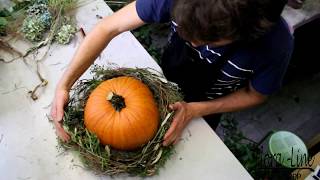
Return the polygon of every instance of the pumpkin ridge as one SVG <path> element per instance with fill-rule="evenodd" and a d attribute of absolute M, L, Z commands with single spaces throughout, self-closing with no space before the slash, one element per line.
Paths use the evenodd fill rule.
<path fill-rule="evenodd" d="M 110 121 L 111 121 L 110 126 L 108 129 L 104 129 L 103 131 L 103 135 L 102 140 L 104 141 L 106 141 L 102 143 L 105 145 L 107 144 L 113 146 L 114 146 L 114 142 L 113 140 L 115 135 L 113 131 L 114 131 L 114 127 L 113 129 L 115 122 L 116 117 L 118 113 L 119 112 L 114 112 L 114 116 L 113 117 Z M 105 133 L 106 130 L 110 132 L 109 133 Z M 110 142 L 106 142 L 107 140 Z M 105 137 L 106 136 L 108 137 Z"/>
<path fill-rule="evenodd" d="M 126 142 L 124 135 L 123 125 L 122 124 L 123 120 L 122 113 L 119 113 L 119 115 L 117 119 L 115 120 L 116 122 L 116 128 L 113 129 L 115 129 L 117 133 L 116 140 L 117 141 L 119 145 L 118 149 L 122 149 L 126 148 L 123 146 L 127 145 Z"/>
<path fill-rule="evenodd" d="M 137 96 L 137 94 L 141 94 L 141 88 L 143 92 L 146 93 L 148 92 L 146 91 L 150 91 L 151 92 L 151 90 L 150 90 L 146 87 L 139 87 L 129 92 L 129 95 L 128 93 L 126 97 L 130 97 L 134 95 L 131 94 L 135 93 Z M 151 95 L 153 95 L 152 92 Z"/>
<path fill-rule="evenodd" d="M 127 139 L 128 137 L 130 141 L 130 138 L 138 138 L 140 137 L 138 131 L 137 133 L 137 128 L 134 124 L 133 122 L 132 124 L 132 120 L 131 118 L 135 116 L 132 116 L 132 111 L 131 113 L 130 109 L 127 109 L 126 115 L 127 123 L 129 124 L 128 128 L 129 127 L 131 131 L 131 135 L 132 137 L 127 136 Z M 137 142 L 131 143 L 131 146 L 133 146 L 137 147 L 137 144 L 141 144 L 138 142 L 141 142 L 141 138 L 137 140 L 135 141 Z"/>
<path fill-rule="evenodd" d="M 123 77 L 123 81 L 121 86 L 120 87 L 121 92 L 118 92 L 122 94 L 120 95 L 124 97 L 125 95 L 126 94 L 127 94 L 129 89 L 131 89 L 131 87 L 129 86 L 133 85 L 129 82 L 132 80 L 132 77 Z"/>
<path fill-rule="evenodd" d="M 134 91 L 139 90 L 139 92 L 141 88 L 147 88 L 149 91 L 149 88 L 145 85 L 143 81 L 140 80 L 133 77 L 127 77 L 128 82 L 129 81 L 132 81 L 133 83 L 130 82 L 124 85 L 126 86 L 125 89 L 130 89 L 132 90 L 128 92 L 129 94 L 123 94 L 123 96 L 127 95 L 126 96 L 131 94 Z"/>
<path fill-rule="evenodd" d="M 136 130 L 130 121 L 130 119 L 127 114 L 123 113 L 120 113 L 119 119 L 119 123 L 118 125 L 121 132 L 120 136 L 122 136 L 122 145 L 123 143 L 122 149 L 133 149 L 137 148 L 137 144 L 139 144 L 139 141 L 133 141 L 130 139 L 139 137 L 136 131 Z"/>
<path fill-rule="evenodd" d="M 106 93 L 109 93 L 110 91 L 118 94 L 120 95 L 122 94 L 118 92 L 118 90 L 117 83 L 112 82 L 117 78 L 112 78 L 114 79 L 110 79 L 110 81 L 108 80 L 110 84 L 109 88 L 109 92 Z"/>
<path fill-rule="evenodd" d="M 95 124 L 99 122 L 98 121 L 102 118 L 96 118 L 96 116 L 102 117 L 103 116 L 95 113 L 91 113 L 91 114 L 86 113 L 86 111 L 91 111 L 92 105 L 90 104 L 94 104 L 93 102 L 95 101 L 89 101 L 91 102 L 87 102 L 87 104 L 85 108 L 85 114 L 84 118 L 85 116 L 85 121 L 84 121 L 86 126 L 87 126 L 92 130 L 94 130 L 90 128 L 94 126 L 91 126 L 92 122 L 91 121 L 89 125 L 87 120 L 86 122 L 86 119 L 91 119 L 95 120 Z M 94 100 L 93 98 L 92 100 Z"/>
<path fill-rule="evenodd" d="M 135 112 L 139 112 L 144 113 L 140 111 L 143 109 L 146 110 L 144 111 L 150 113 L 154 115 L 154 114 L 158 114 L 157 108 L 156 110 L 154 107 L 158 108 L 157 107 L 159 106 L 155 102 L 154 98 L 144 98 L 147 96 L 143 95 L 139 96 L 133 96 L 128 100 L 127 105 L 129 109 L 135 109 Z M 159 116 L 158 116 L 154 118 L 157 118 L 158 124 L 159 122 Z M 142 102 L 143 100 L 143 103 L 139 103 Z M 149 97 L 148 95 L 147 97 Z"/>
<path fill-rule="evenodd" d="M 115 113 L 113 110 L 108 117 L 109 118 L 104 118 L 104 116 L 105 116 L 110 112 L 106 112 L 103 117 L 102 121 L 105 119 L 106 122 L 102 125 L 101 126 L 102 130 L 103 128 L 102 132 L 102 135 L 98 135 L 97 133 L 98 136 L 103 138 L 104 134 L 105 134 L 104 131 L 108 128 L 106 127 L 110 124 L 110 120 L 108 119 L 112 119 Z M 97 128 L 97 130 L 95 129 L 97 132 L 101 132 L 99 129 L 98 131 L 99 127 L 97 127 L 98 121 L 94 126 L 94 128 Z"/>
<path fill-rule="evenodd" d="M 123 141 L 123 139 L 118 137 L 122 135 L 119 135 L 119 132 L 121 132 L 120 122 L 120 118 L 121 114 L 120 112 L 116 112 L 117 116 L 112 120 L 114 121 L 113 126 L 111 130 L 112 131 L 112 135 L 113 135 L 111 139 L 112 139 L 112 146 L 116 148 L 117 149 L 118 149 L 122 150 L 124 146 Z"/>
<path fill-rule="evenodd" d="M 151 118 L 156 118 L 154 117 L 150 117 L 149 115 L 150 112 L 153 112 L 149 110 L 151 109 L 149 108 L 144 107 L 146 106 L 137 106 L 133 108 L 131 108 L 135 110 L 135 116 L 141 117 L 139 119 L 139 121 L 143 121 L 143 118 L 144 120 L 146 116 L 149 116 L 151 120 Z M 140 109 L 141 107 L 144 108 L 144 111 L 141 111 Z M 144 115 L 139 115 L 142 114 Z"/>
<path fill-rule="evenodd" d="M 150 113 L 147 117 L 149 118 L 145 118 L 145 115 L 141 117 L 142 116 L 138 114 L 140 113 L 132 113 L 135 118 L 138 122 L 135 124 L 139 124 L 143 131 L 146 132 L 146 130 L 150 129 L 151 130 L 152 130 L 152 127 L 154 127 L 155 131 L 158 126 L 159 122 L 159 118 L 158 116 L 156 117 L 150 117 Z M 142 114 L 141 110 L 140 109 L 136 107 L 136 109 L 134 108 L 131 109 L 132 112 L 140 112 Z M 151 131 L 147 131 L 153 136 L 155 132 L 151 133 Z M 155 118 L 155 121 L 153 121 L 150 119 Z"/>
<path fill-rule="evenodd" d="M 139 136 L 139 139 L 136 144 L 139 144 L 146 143 L 145 140 L 146 142 L 146 138 L 139 134 L 136 130 L 137 129 L 139 129 L 140 132 L 144 132 L 144 128 L 139 125 L 140 124 L 135 122 L 135 123 L 130 122 L 133 121 L 129 118 L 128 117 L 128 122 L 132 125 L 130 126 L 134 128 L 131 129 L 135 132 L 135 137 L 138 138 Z M 133 110 L 131 109 L 126 113 L 130 114 L 131 117 L 135 117 L 133 118 L 136 119 L 136 120 L 140 118 L 137 118 L 136 113 L 130 112 Z"/>
<path fill-rule="evenodd" d="M 157 113 L 156 112 L 158 111 L 153 109 L 155 108 L 153 107 L 158 107 L 156 103 L 152 102 L 154 101 L 150 99 L 143 99 L 143 101 L 140 99 L 143 97 L 134 97 L 134 99 L 132 98 L 130 102 L 127 103 L 128 107 L 130 106 L 131 108 L 134 107 L 138 109 L 136 110 L 140 111 L 141 107 L 143 109 L 145 109 L 149 111 Z M 135 101 L 135 98 L 139 100 L 141 100 L 139 101 L 144 103 L 142 104 L 136 102 L 138 101 Z"/>
<path fill-rule="evenodd" d="M 103 130 L 100 130 L 101 135 L 99 136 L 100 142 L 104 145 L 108 145 L 111 143 L 106 141 L 108 138 L 109 137 L 105 137 L 109 135 L 107 132 L 108 132 L 112 124 L 113 120 L 107 120 L 107 122 L 102 126 L 99 127 Z M 114 112 L 111 117 L 110 118 L 110 119 L 114 117 Z"/>
<path fill-rule="evenodd" d="M 121 114 L 120 112 L 116 112 L 117 114 L 117 116 L 113 119 L 114 123 L 112 128 L 112 132 L 114 136 L 112 137 L 112 141 L 115 142 L 117 142 L 117 145 L 113 144 L 111 145 L 117 149 L 121 149 L 119 150 L 123 149 L 124 144 L 123 139 L 123 137 L 122 130 L 120 125 L 121 121 L 120 123 Z"/>
<path fill-rule="evenodd" d="M 95 120 L 94 125 L 91 121 L 89 126 L 87 123 L 85 123 L 87 127 L 88 127 L 90 131 L 95 132 L 96 124 L 99 124 L 97 123 L 102 121 L 102 117 L 106 114 L 100 115 L 99 116 L 98 114 L 99 118 L 96 118 L 97 115 L 93 114 L 95 115 L 90 115 L 92 116 L 87 118 L 92 119 L 94 119 Z"/>
<path fill-rule="evenodd" d="M 129 81 L 133 81 L 131 80 L 133 79 L 125 76 L 121 76 L 121 77 L 114 78 L 112 79 L 116 81 L 116 82 L 112 84 L 115 86 L 115 91 L 116 89 L 118 93 L 122 95 L 130 88 L 128 86 L 132 83 Z M 128 81 L 130 82 L 127 82 Z"/>
<path fill-rule="evenodd" d="M 97 88 L 99 91 L 100 92 L 102 93 L 110 91 L 112 88 L 112 83 L 111 83 L 108 81 L 104 81 L 104 82 L 100 84 Z"/>

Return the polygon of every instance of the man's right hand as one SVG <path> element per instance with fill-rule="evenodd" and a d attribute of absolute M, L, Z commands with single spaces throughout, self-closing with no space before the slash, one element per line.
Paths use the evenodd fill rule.
<path fill-rule="evenodd" d="M 67 90 L 63 90 L 57 89 L 52 103 L 51 110 L 51 117 L 54 123 L 55 129 L 56 127 L 56 132 L 59 138 L 64 141 L 66 142 L 67 141 L 71 138 L 70 137 L 64 129 L 62 125 L 62 121 L 64 114 L 64 107 L 67 103 L 69 98 L 69 93 Z"/>
<path fill-rule="evenodd" d="M 64 115 L 64 107 L 67 103 L 69 98 L 69 90 L 77 79 L 85 72 L 98 56 L 102 51 L 115 36 L 123 32 L 134 29 L 141 26 L 145 24 L 142 19 L 138 16 L 136 9 L 136 2 L 134 1 L 120 10 L 114 13 L 113 15 L 104 17 L 91 31 L 85 38 L 78 49 L 69 65 L 58 84 L 58 87 L 56 91 L 55 96 L 52 103 L 51 112 L 51 116 L 53 120 L 56 130 L 58 136 L 64 141 L 68 141 L 70 137 L 63 128 L 61 121 Z"/>

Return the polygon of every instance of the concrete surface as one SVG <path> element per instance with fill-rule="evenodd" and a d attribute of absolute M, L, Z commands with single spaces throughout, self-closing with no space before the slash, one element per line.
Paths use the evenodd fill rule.
<path fill-rule="evenodd" d="M 239 122 L 239 129 L 248 137 L 258 141 L 270 130 L 288 130 L 300 136 L 305 143 L 311 140 L 315 136 L 320 133 L 320 128 L 319 124 L 320 120 L 320 74 L 316 75 L 316 76 L 305 79 L 298 79 L 283 86 L 282 90 L 270 97 L 268 101 L 264 104 L 254 108 L 239 112 L 233 113 L 235 120 Z"/>

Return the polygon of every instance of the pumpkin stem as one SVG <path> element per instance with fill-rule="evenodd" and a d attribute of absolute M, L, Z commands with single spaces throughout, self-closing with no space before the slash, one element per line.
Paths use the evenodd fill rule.
<path fill-rule="evenodd" d="M 116 94 L 116 93 L 111 92 L 107 95 L 107 99 L 112 105 L 114 109 L 115 107 L 116 111 L 120 112 L 121 110 L 122 109 L 126 107 L 124 99 L 122 96 Z"/>

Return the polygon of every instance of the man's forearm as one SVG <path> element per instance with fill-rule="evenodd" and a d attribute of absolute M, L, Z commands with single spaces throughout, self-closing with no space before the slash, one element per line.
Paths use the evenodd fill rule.
<path fill-rule="evenodd" d="M 194 102 L 190 103 L 191 108 L 193 112 L 193 116 L 196 117 L 200 117 L 205 116 L 211 114 L 229 112 L 236 111 L 255 106 L 256 105 L 260 104 L 265 101 L 267 97 L 257 92 L 250 86 L 250 87 L 243 88 L 231 94 L 224 97 L 218 98 L 214 100 L 208 101 L 198 102 Z"/>
<path fill-rule="evenodd" d="M 101 52 L 114 37 L 121 33 L 138 27 L 145 23 L 138 17 L 135 7 L 135 2 L 132 3 L 123 8 L 112 15 L 102 19 L 86 37 L 79 47 L 67 69 L 63 75 L 56 89 L 62 89 L 69 90 L 77 79 L 83 74 L 99 55 Z"/>
<path fill-rule="evenodd" d="M 105 31 L 105 29 L 101 27 L 103 24 L 103 22 L 100 22 L 86 37 L 79 47 L 67 69 L 64 73 L 59 83 L 58 88 L 68 89 L 69 90 L 74 83 L 94 61 L 101 52 L 109 42 L 112 38 L 114 36 L 111 32 Z"/>

